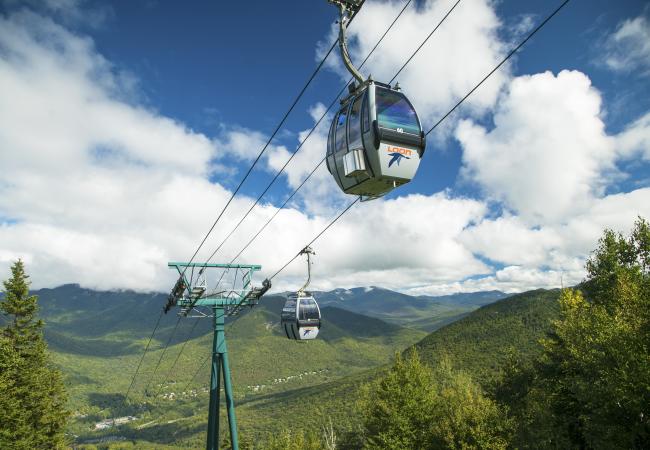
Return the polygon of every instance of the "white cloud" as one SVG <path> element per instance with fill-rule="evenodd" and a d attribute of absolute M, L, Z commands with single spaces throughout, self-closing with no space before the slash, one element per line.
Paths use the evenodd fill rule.
<path fill-rule="evenodd" d="M 616 136 L 618 150 L 621 158 L 626 159 L 631 159 L 638 156 L 647 161 L 650 160 L 650 112 L 644 115 L 631 124 L 627 126 L 625 130 Z"/>
<path fill-rule="evenodd" d="M 215 149 L 209 139 L 178 122 L 136 105 L 125 102 L 131 86 L 122 86 L 110 63 L 97 53 L 90 39 L 73 34 L 53 21 L 31 12 L 23 11 L 0 19 L 0 167 L 0 215 L 13 220 L 0 231 L 0 242 L 4 264 L 21 255 L 36 268 L 33 278 L 36 285 L 76 280 L 89 286 L 145 289 L 164 288 L 160 281 L 168 278 L 163 262 L 172 255 L 184 255 L 211 223 L 213 207 L 224 203 L 228 193 L 222 187 L 207 182 Z M 235 202 L 233 209 L 242 210 L 250 202 L 245 199 Z"/>
<path fill-rule="evenodd" d="M 458 240 L 465 227 L 481 218 L 485 213 L 485 205 L 481 202 L 469 199 L 455 198 L 444 192 L 431 196 L 411 195 L 390 200 L 379 200 L 356 206 L 327 232 L 314 246 L 316 253 L 314 271 L 314 285 L 321 289 L 370 285 L 380 285 L 388 288 L 401 289 L 426 283 L 448 282 L 478 273 L 489 273 L 489 269 L 472 255 Z M 294 210 L 280 213 L 284 225 L 277 227 L 273 235 L 276 242 L 294 244 L 278 245 L 273 255 L 266 255 L 271 262 L 268 270 L 272 271 L 271 267 L 278 268 L 300 250 L 300 245 L 306 243 L 309 239 L 296 240 L 295 236 L 312 237 L 330 221 L 317 216 L 305 231 L 305 223 Z M 294 287 L 299 286 L 305 275 L 305 263 L 301 258 L 287 268 L 287 282 Z M 267 248 L 263 241 L 249 248 L 246 255 L 261 255 Z"/>
<path fill-rule="evenodd" d="M 553 270 L 540 270 L 527 268 L 520 266 L 508 266 L 488 276 L 473 278 L 461 281 L 418 288 L 407 292 L 413 295 L 445 295 L 455 293 L 463 293 L 498 290 L 508 293 L 516 293 L 536 289 L 542 289 L 555 288 L 563 286 L 573 286 L 583 279 L 583 271 L 574 272 Z"/>
<path fill-rule="evenodd" d="M 397 78 L 405 93 L 414 104 L 424 124 L 430 126 L 492 69 L 505 55 L 506 47 L 497 34 L 501 23 L 494 10 L 494 2 L 487 0 L 478 0 L 470 2 L 461 2 Z M 361 71 L 366 76 L 370 73 L 377 81 L 388 82 L 455 3 L 451 0 L 430 0 L 421 5 L 409 6 Z M 403 7 L 403 2 L 392 1 L 366 3 L 349 28 L 351 58 L 359 64 L 367 55 Z M 507 65 L 499 71 L 467 100 L 465 110 L 481 114 L 492 108 L 502 87 L 510 77 Z M 344 71 L 338 54 L 328 59 L 329 67 L 335 67 L 346 81 L 350 76 Z M 334 27 L 326 42 L 331 42 L 336 36 L 338 30 Z"/>
<path fill-rule="evenodd" d="M 628 234 L 637 216 L 650 217 L 650 187 L 626 193 L 610 195 L 594 201 L 589 210 L 567 217 L 565 224 L 552 224 L 537 228 L 532 228 L 517 217 L 507 216 L 494 219 L 485 219 L 476 225 L 466 228 L 459 239 L 469 250 L 478 255 L 507 266 L 486 277 L 476 277 L 463 281 L 420 288 L 416 292 L 429 293 L 468 292 L 495 289 L 511 292 L 547 287 L 559 287 L 561 280 L 566 287 L 580 282 L 585 277 L 584 262 L 594 249 L 605 228 Z"/>
<path fill-rule="evenodd" d="M 23 256 L 37 288 L 69 282 L 106 289 L 168 290 L 174 278 L 165 261 L 188 259 L 232 192 L 209 180 L 214 171 L 230 175 L 254 159 L 268 137 L 256 131 L 222 124 L 217 138 L 208 137 L 137 103 L 137 92 L 95 48 L 93 41 L 35 13 L 22 12 L 0 18 L 0 167 L 0 256 L 0 270 L 4 273 L 12 260 Z M 458 197 L 451 190 L 428 196 L 414 195 L 357 205 L 315 244 L 314 289 L 376 285 L 416 293 L 439 293 L 491 289 L 513 291 L 579 281 L 583 262 L 605 226 L 626 230 L 638 214 L 650 217 L 648 188 L 604 197 L 606 175 L 617 159 L 647 155 L 647 115 L 615 137 L 604 135 L 599 94 L 578 71 L 515 78 L 507 94 L 498 95 L 511 77 L 506 70 L 490 85 L 478 92 L 468 113 L 476 118 L 498 105 L 494 129 L 489 131 L 471 121 L 461 123 L 456 133 L 463 146 L 466 171 L 484 187 L 488 200 L 501 200 L 512 210 L 494 218 L 485 200 Z M 469 89 L 502 55 L 503 45 L 494 38 L 500 24 L 491 2 L 482 0 L 455 12 L 400 79 L 421 101 L 421 114 L 431 119 Z M 324 165 L 304 187 L 300 201 L 283 211 L 246 252 L 240 261 L 263 264 L 263 275 L 271 275 L 313 238 L 351 198 L 340 193 Z M 438 0 L 413 9 L 371 65 L 375 75 L 386 75 L 397 68 L 453 3 Z M 329 122 L 326 118 L 288 167 L 286 178 L 290 189 L 296 188 L 324 154 Z M 214 259 L 227 262 L 276 210 L 275 205 L 261 203 Z M 378 36 L 401 5 L 370 2 L 353 25 Z M 237 196 L 197 259 L 201 260 L 214 249 L 253 201 L 242 195 Z M 304 282 L 305 262 L 297 259 L 274 282 L 276 290 L 295 288 Z M 296 147 L 273 144 L 261 163 L 272 173 L 282 167 Z M 369 36 L 357 34 L 353 51 L 360 54 L 375 42 Z M 310 112 L 315 122 L 325 110 L 319 103 Z M 295 144 L 306 137 L 307 129 L 295 136 Z M 462 23 L 462 34 L 454 20 Z"/>
<path fill-rule="evenodd" d="M 560 247 L 561 242 L 558 235 L 554 231 L 547 228 L 541 229 L 530 228 L 517 216 L 504 216 L 494 219 L 485 219 L 475 226 L 467 228 L 461 236 L 461 241 L 473 252 L 495 261 L 508 265 L 518 265 L 538 267 L 549 263 L 551 252 Z"/>
<path fill-rule="evenodd" d="M 605 46 L 605 51 L 604 62 L 610 69 L 621 72 L 630 72 L 639 71 L 644 75 L 650 74 L 650 22 L 645 16 L 640 16 L 633 19 L 628 19 L 619 24 L 615 32 L 608 37 Z"/>
<path fill-rule="evenodd" d="M 114 12 L 111 6 L 107 4 L 95 4 L 89 5 L 86 0 L 5 0 L 5 4 L 9 7 L 16 10 L 22 8 L 28 7 L 38 11 L 43 11 L 67 24 L 71 24 L 94 28 L 98 28 L 106 24 L 107 21 L 114 16 Z"/>
<path fill-rule="evenodd" d="M 249 147 L 259 148 L 265 137 L 247 130 L 228 129 L 217 142 L 182 125 L 129 101 L 112 65 L 98 54 L 91 40 L 71 33 L 51 20 L 24 12 L 3 18 L 0 28 L 0 116 L 1 174 L 0 216 L 14 219 L 0 228 L 1 264 L 5 269 L 16 256 L 26 259 L 36 287 L 72 282 L 96 288 L 168 289 L 174 274 L 165 267 L 165 261 L 187 258 L 231 193 L 208 180 L 214 159 L 225 164 L 225 143 L 242 161 L 250 161 Z M 370 284 L 382 280 L 393 288 L 429 281 L 446 281 L 487 270 L 457 240 L 463 228 L 482 217 L 485 205 L 474 200 L 454 198 L 445 192 L 431 197 L 414 196 L 388 201 L 376 201 L 353 210 L 318 242 L 316 268 L 321 285 Z M 281 212 L 241 260 L 263 264 L 266 276 L 274 272 L 330 221 L 330 214 L 306 215 L 292 208 Z M 227 261 L 276 209 L 264 203 L 257 208 L 216 257 Z M 324 134 L 320 131 L 297 158 L 288 179 L 294 187 L 322 156 Z M 238 195 L 198 258 L 205 258 L 251 203 L 251 199 Z M 277 280 L 277 289 L 301 284 L 305 265 L 295 262 Z M 284 163 L 287 149 L 272 147 L 267 158 L 270 169 Z M 327 173 L 317 175 L 312 189 L 326 191 L 333 183 Z M 323 113 L 319 106 L 312 111 L 313 118 Z"/>
<path fill-rule="evenodd" d="M 578 71 L 562 71 L 556 76 L 549 72 L 515 78 L 497 107 L 494 119 L 494 128 L 490 131 L 468 120 L 461 122 L 456 131 L 456 136 L 463 147 L 464 175 L 482 186 L 487 196 L 500 201 L 532 223 L 543 223 L 561 221 L 572 214 L 588 209 L 593 199 L 601 195 L 607 182 L 607 174 L 613 171 L 616 154 L 613 140 L 606 135 L 601 117 L 601 98 L 597 90 L 592 87 L 588 77 Z"/>

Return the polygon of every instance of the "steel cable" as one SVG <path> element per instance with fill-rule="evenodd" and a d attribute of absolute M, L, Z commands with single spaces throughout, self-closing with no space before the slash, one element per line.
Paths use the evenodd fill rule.
<path fill-rule="evenodd" d="M 339 92 L 334 98 L 328 107 L 308 133 L 306 137 L 300 142 L 296 149 L 281 168 L 276 173 L 274 177 L 243 216 L 207 259 L 206 263 L 210 261 L 218 252 L 239 227 L 265 195 L 283 172 L 288 165 L 317 128 L 340 97 L 353 80 L 351 77 L 343 86 Z M 408 0 L 389 26 L 364 59 L 359 68 L 363 67 L 383 40 L 413 0 Z M 447 15 L 452 11 L 450 10 Z"/>
<path fill-rule="evenodd" d="M 476 85 L 459 101 L 455 105 L 455 106 L 440 119 L 427 131 L 426 135 L 428 135 L 446 119 L 450 115 L 477 89 L 509 59 L 530 39 L 558 13 L 570 0 L 566 0 L 561 4 L 543 21 L 521 42 L 495 67 Z"/>
<path fill-rule="evenodd" d="M 154 398 L 158 396 L 162 390 L 163 386 L 170 377 L 175 367 L 178 362 L 180 357 L 183 352 L 193 333 L 200 320 L 199 316 L 194 323 L 182 345 L 171 367 L 167 373 L 164 377 L 162 383 L 159 388 L 154 395 Z"/>
<path fill-rule="evenodd" d="M 145 396 L 156 372 L 159 367 L 168 347 L 169 347 L 170 343 L 174 336 L 180 322 L 181 317 L 179 316 L 173 329 L 164 347 L 160 357 L 153 371 L 149 377 L 149 380 L 144 390 Z"/>
<path fill-rule="evenodd" d="M 125 395 L 124 401 L 126 401 L 134 384 L 136 378 L 138 374 L 139 370 L 146 355 L 153 338 L 162 318 L 163 314 L 163 310 L 161 308 L 160 314 L 158 318 L 153 331 L 150 336 L 142 356 L 138 364 L 129 386 Z"/>

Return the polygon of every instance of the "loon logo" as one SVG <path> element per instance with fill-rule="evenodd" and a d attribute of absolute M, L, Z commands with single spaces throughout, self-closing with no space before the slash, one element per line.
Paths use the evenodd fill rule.
<path fill-rule="evenodd" d="M 402 159 L 402 158 L 409 159 L 411 158 L 406 156 L 403 153 L 393 152 L 388 154 L 390 155 L 388 156 L 392 156 L 392 158 L 389 162 L 388 167 L 390 168 L 395 162 L 399 166 Z"/>
<path fill-rule="evenodd" d="M 313 330 L 309 329 L 305 329 L 303 333 L 303 336 L 306 336 Z"/>

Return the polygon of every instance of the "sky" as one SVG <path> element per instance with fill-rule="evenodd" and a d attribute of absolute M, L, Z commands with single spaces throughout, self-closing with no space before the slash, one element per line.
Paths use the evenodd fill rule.
<path fill-rule="evenodd" d="M 169 292 L 176 278 L 167 261 L 188 261 L 241 180 L 336 37 L 338 9 L 324 1 L 249 2 L 163 1 L 0 0 L 0 275 L 19 257 L 25 262 L 35 289 L 75 282 L 87 288 Z M 316 242 L 311 289 L 378 286 L 414 295 L 436 295 L 497 289 L 508 292 L 573 285 L 585 278 L 584 265 L 606 227 L 627 234 L 638 216 L 650 218 L 650 9 L 646 1 L 573 0 L 428 137 L 427 149 L 415 179 L 381 199 L 357 204 Z M 436 122 L 561 2 L 550 1 L 462 0 L 397 78 L 427 130 Z M 202 263 L 220 246 L 212 262 L 229 262 L 324 156 L 331 111 L 308 139 L 260 203 L 230 238 L 224 239 L 310 131 L 349 77 L 336 50 L 330 55 L 194 259 Z M 257 283 L 283 266 L 354 198 L 342 193 L 322 166 L 237 261 L 263 265 Z M 390 80 L 456 1 L 449 0 L 412 1 L 360 72 L 382 82 Z M 359 64 L 407 2 L 368 0 L 349 27 L 351 57 Z M 274 291 L 294 290 L 304 282 L 307 263 L 300 257 L 274 280 Z M 210 273 L 208 283 L 215 283 L 218 273 Z"/>

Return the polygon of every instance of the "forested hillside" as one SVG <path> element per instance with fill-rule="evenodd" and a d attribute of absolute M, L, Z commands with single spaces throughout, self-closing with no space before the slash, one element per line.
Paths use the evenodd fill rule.
<path fill-rule="evenodd" d="M 433 367 L 444 357 L 448 357 L 455 369 L 467 372 L 472 378 L 482 382 L 484 389 L 489 390 L 509 361 L 512 353 L 520 354 L 529 361 L 541 354 L 542 348 L 538 341 L 551 330 L 551 322 L 559 317 L 558 290 L 537 290 L 515 295 L 480 308 L 465 317 L 430 334 L 413 346 L 421 353 L 423 361 Z M 287 427 L 303 427 L 306 431 L 314 426 L 314 421 L 321 426 L 331 421 L 336 425 L 343 435 L 357 431 L 361 421 L 357 405 L 362 386 L 382 376 L 387 367 L 372 370 L 329 383 L 258 399 L 253 399 L 241 408 L 249 414 L 262 413 L 262 417 L 278 417 L 277 411 L 291 411 L 300 410 L 304 413 L 291 422 L 288 417 L 280 422 Z"/>
<path fill-rule="evenodd" d="M 536 290 L 513 296 L 481 308 L 466 317 L 431 334 L 415 345 L 423 361 L 433 367 L 444 357 L 448 357 L 454 366 L 468 372 L 478 381 L 487 382 L 496 378 L 511 355 L 515 353 L 526 360 L 530 360 L 541 352 L 542 347 L 539 341 L 550 331 L 551 321 L 557 319 L 559 314 L 559 290 Z"/>
<path fill-rule="evenodd" d="M 324 427 L 331 427 L 342 449 L 360 446 L 372 415 L 383 395 L 403 395 L 410 390 L 432 396 L 434 408 L 455 408 L 453 414 L 469 414 L 477 420 L 486 420 L 488 435 L 469 430 L 464 438 L 493 443 L 497 449 L 512 441 L 523 447 L 540 436 L 527 431 L 552 427 L 548 419 L 536 426 L 540 399 L 522 403 L 528 389 L 537 390 L 534 372 L 549 350 L 546 344 L 569 299 L 558 290 L 538 290 L 514 295 L 483 306 L 429 334 L 335 307 L 336 301 L 322 301 L 323 327 L 318 340 L 307 343 L 287 341 L 278 328 L 283 297 L 267 296 L 258 307 L 245 311 L 227 326 L 242 448 L 259 448 L 260 443 L 289 439 L 305 439 L 317 446 Z M 70 285 L 58 289 L 41 291 L 47 336 L 54 351 L 53 360 L 66 374 L 74 415 L 69 429 L 79 444 L 119 441 L 118 449 L 130 444 L 138 448 L 202 448 L 207 417 L 209 364 L 205 364 L 213 337 L 207 320 L 188 319 L 176 332 L 163 359 L 164 345 L 174 331 L 175 316 L 165 317 L 128 401 L 123 397 L 152 325 L 135 319 L 129 311 L 137 311 L 149 320 L 160 304 L 161 296 L 126 293 L 100 293 Z M 103 419 L 123 417 L 125 423 L 98 428 Z M 362 296 L 356 307 L 363 307 L 374 300 Z M 429 439 L 444 439 L 446 431 L 441 429 Z M 396 352 L 407 356 L 390 367 Z M 415 349 L 423 365 L 408 358 Z M 394 387 L 382 380 L 394 373 Z M 424 396 L 417 404 L 429 404 Z M 151 375 L 159 360 L 161 366 Z M 473 404 L 472 410 L 460 406 Z"/>
<path fill-rule="evenodd" d="M 179 435 L 171 424 L 159 430 L 161 421 L 182 419 L 180 423 L 197 421 L 205 423 L 209 364 L 204 364 L 212 345 L 212 327 L 210 319 L 183 318 L 174 332 L 177 316 L 171 313 L 164 316 L 136 381 L 128 403 L 124 402 L 124 396 L 164 300 L 163 295 L 126 292 L 99 292 L 67 284 L 59 288 L 36 291 L 40 298 L 41 316 L 46 323 L 45 334 L 53 352 L 53 361 L 65 372 L 74 414 L 70 429 L 81 443 L 112 435 L 113 429 L 94 431 L 95 425 L 105 418 L 133 415 L 139 418 L 134 427 L 151 422 L 139 431 L 133 429 L 128 435 L 145 439 L 154 430 L 158 444 L 178 442 Z M 243 405 L 255 399 L 324 383 L 389 362 L 393 354 L 420 340 L 426 333 L 398 326 L 332 306 L 322 307 L 323 325 L 318 341 L 306 343 L 288 341 L 279 330 L 279 314 L 284 302 L 283 297 L 267 296 L 255 309 L 246 309 L 233 321 L 227 321 L 227 332 L 236 400 Z M 243 429 L 247 430 L 247 413 L 241 420 Z M 255 430 L 267 429 L 256 421 Z M 152 372 L 160 359 L 160 365 L 152 378 Z M 202 437 L 203 426 L 195 428 Z M 171 346 L 163 350 L 168 339 Z M 145 387 L 150 393 L 144 396 Z"/>
<path fill-rule="evenodd" d="M 377 287 L 364 287 L 366 288 L 338 289 L 327 292 L 314 292 L 314 296 L 322 305 L 331 305 L 368 316 L 375 317 L 387 322 L 420 329 L 430 332 L 456 320 L 479 307 L 496 301 L 506 297 L 505 293 L 498 291 L 463 293 L 435 297 L 431 296 L 412 296 Z"/>

